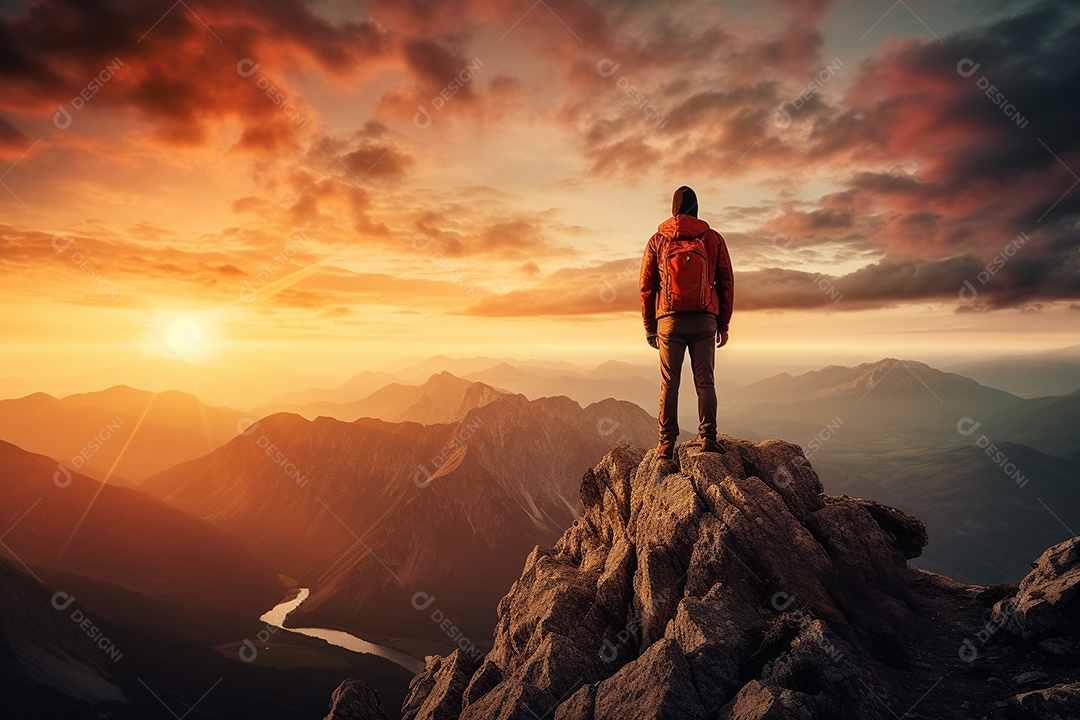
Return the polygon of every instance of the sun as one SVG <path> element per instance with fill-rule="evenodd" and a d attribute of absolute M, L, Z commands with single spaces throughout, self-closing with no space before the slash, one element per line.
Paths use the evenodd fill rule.
<path fill-rule="evenodd" d="M 163 333 L 162 340 L 170 352 L 179 359 L 183 359 L 192 353 L 203 339 L 206 333 L 199 323 L 190 318 L 180 318 L 171 322 Z"/>
<path fill-rule="evenodd" d="M 219 309 L 187 309 L 157 309 L 137 319 L 144 330 L 143 341 L 144 353 L 149 356 L 164 357 L 187 363 L 197 363 L 207 361 L 220 351 L 226 315 Z"/>

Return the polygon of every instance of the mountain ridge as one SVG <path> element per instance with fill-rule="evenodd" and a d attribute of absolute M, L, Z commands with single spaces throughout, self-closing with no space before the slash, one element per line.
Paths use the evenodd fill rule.
<path fill-rule="evenodd" d="M 149 475 L 205 453 L 236 435 L 238 422 L 245 414 L 232 408 L 208 406 L 195 396 L 175 389 L 156 393 L 125 385 L 114 385 L 104 390 L 58 397 L 42 392 L 0 401 L 0 438 L 32 451 L 44 454 L 102 480 L 122 479 L 136 484 Z"/>
<path fill-rule="evenodd" d="M 408 598 L 419 590 L 437 597 L 444 611 L 457 613 L 459 627 L 480 640 L 491 631 L 496 603 L 520 568 L 521 559 L 536 543 L 551 543 L 578 514 L 578 478 L 616 442 L 645 443 L 655 439 L 656 420 L 630 402 L 608 399 L 584 407 L 566 397 L 529 400 L 521 395 L 502 395 L 453 423 L 427 425 L 362 418 L 350 423 L 323 416 L 312 421 L 286 412 L 270 415 L 216 451 L 148 478 L 142 489 L 185 511 L 227 530 L 265 561 L 312 590 L 292 621 L 377 635 L 393 635 L 446 643 L 446 634 L 437 624 L 420 622 Z"/>
<path fill-rule="evenodd" d="M 447 371 L 433 373 L 421 384 L 412 384 L 398 380 L 390 381 L 358 399 L 349 401 L 323 400 L 305 404 L 273 403 L 253 411 L 256 416 L 287 412 L 297 414 L 309 419 L 324 416 L 350 422 L 363 417 L 373 417 L 392 422 L 418 422 L 424 424 L 438 424 L 460 421 L 471 409 L 487 404 L 506 392 L 484 383 L 462 378 Z"/>

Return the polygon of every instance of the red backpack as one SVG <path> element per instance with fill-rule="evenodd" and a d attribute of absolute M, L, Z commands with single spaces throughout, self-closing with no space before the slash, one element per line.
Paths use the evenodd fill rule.
<path fill-rule="evenodd" d="M 666 238 L 660 248 L 659 262 L 661 281 L 661 290 L 665 295 L 666 305 L 669 310 L 675 312 L 695 312 L 707 310 L 711 301 L 713 289 L 713 269 L 709 261 L 702 235 L 687 237 Z"/>

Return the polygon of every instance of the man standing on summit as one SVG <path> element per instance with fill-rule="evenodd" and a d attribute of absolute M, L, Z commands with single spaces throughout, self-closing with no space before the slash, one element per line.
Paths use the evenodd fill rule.
<path fill-rule="evenodd" d="M 698 200 L 692 188 L 683 185 L 674 192 L 671 218 L 662 223 L 649 241 L 644 253 L 640 275 L 640 289 L 642 313 L 648 343 L 659 350 L 661 375 L 658 459 L 672 460 L 678 433 L 678 393 L 685 350 L 689 350 L 698 401 L 698 439 L 702 451 L 723 453 L 724 449 L 717 441 L 717 399 L 714 383 L 715 348 L 727 344 L 729 322 L 733 307 L 734 288 L 732 266 L 724 238 L 698 217 Z"/>

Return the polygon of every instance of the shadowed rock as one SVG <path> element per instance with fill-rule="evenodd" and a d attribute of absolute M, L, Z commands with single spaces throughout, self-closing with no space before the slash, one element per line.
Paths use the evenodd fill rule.
<path fill-rule="evenodd" d="M 383 709 L 378 693 L 360 679 L 348 678 L 342 682 L 332 695 L 330 712 L 323 720 L 390 720 Z"/>

